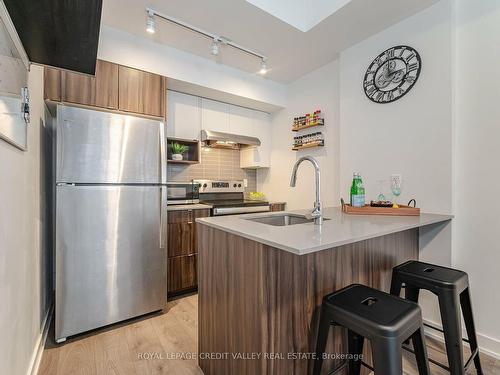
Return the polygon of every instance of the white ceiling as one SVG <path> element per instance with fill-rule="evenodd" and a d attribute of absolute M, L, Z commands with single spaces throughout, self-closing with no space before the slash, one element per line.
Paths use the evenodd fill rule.
<path fill-rule="evenodd" d="M 435 3 L 440 0 L 352 0 L 343 6 L 337 1 L 330 1 L 341 7 L 305 33 L 276 17 L 245 0 L 104 0 L 102 22 L 107 25 L 163 43 L 171 46 L 248 72 L 257 74 L 261 62 L 256 58 L 223 45 L 217 58 L 210 54 L 211 40 L 163 20 L 157 18 L 157 32 L 151 36 L 145 30 L 146 14 L 144 7 L 148 6 L 158 11 L 215 34 L 226 37 L 243 46 L 269 56 L 268 65 L 270 69 L 265 78 L 284 83 L 291 82 L 337 58 L 342 50 Z M 314 2 L 321 3 L 325 0 L 311 0 L 307 3 L 314 8 Z M 260 3 L 270 3 L 270 0 L 251 0 Z M 311 12 L 309 20 L 317 18 L 317 14 Z M 301 0 L 290 0 L 300 7 Z"/>

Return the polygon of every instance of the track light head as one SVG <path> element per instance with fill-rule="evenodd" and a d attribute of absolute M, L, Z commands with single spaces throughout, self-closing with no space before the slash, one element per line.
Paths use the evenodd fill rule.
<path fill-rule="evenodd" d="M 212 55 L 217 56 L 219 53 L 219 41 L 215 38 L 214 37 L 212 45 L 211 50 Z"/>
<path fill-rule="evenodd" d="M 268 72 L 268 70 L 266 60 L 264 57 L 261 61 L 261 67 L 259 73 L 259 74 L 264 75 Z"/>
<path fill-rule="evenodd" d="M 151 34 L 154 34 L 156 30 L 156 28 L 154 16 L 155 15 L 153 11 L 151 10 L 147 10 L 148 14 L 146 26 L 146 31 Z"/>

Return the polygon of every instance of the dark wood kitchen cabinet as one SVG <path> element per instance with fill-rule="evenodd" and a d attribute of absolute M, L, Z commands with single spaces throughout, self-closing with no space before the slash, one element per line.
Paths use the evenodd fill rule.
<path fill-rule="evenodd" d="M 192 235 L 194 223 L 193 220 L 193 211 L 184 210 L 180 211 L 168 211 L 168 226 L 167 224 L 168 233 L 167 239 L 168 245 L 168 256 L 173 257 L 192 254 L 196 252 L 192 242 Z"/>
<path fill-rule="evenodd" d="M 94 108 L 103 109 L 125 113 L 157 118 L 163 120 L 166 113 L 166 79 L 162 76 L 126 67 L 106 61 L 97 60 L 95 76 L 77 73 L 69 71 L 46 67 L 44 77 L 44 98 L 52 102 L 60 102 L 74 104 Z"/>
<path fill-rule="evenodd" d="M 123 111 L 137 113 L 145 114 L 158 117 L 165 117 L 165 108 L 166 102 L 165 100 L 166 90 L 164 77 L 154 74 L 123 66 L 119 66 L 119 109 Z"/>
<path fill-rule="evenodd" d="M 67 71 L 61 71 L 61 100 L 65 102 L 85 105 L 94 106 L 96 105 L 95 100 L 95 77 L 90 75 L 75 73 Z"/>
<path fill-rule="evenodd" d="M 197 286 L 197 253 L 185 256 L 181 256 L 168 259 L 168 291 L 169 295 L 176 295 L 194 290 Z"/>
<path fill-rule="evenodd" d="M 197 286 L 197 255 L 198 251 L 197 240 L 197 231 L 196 218 L 205 217 L 210 216 L 210 209 L 195 209 L 193 210 L 181 210 L 169 211 L 167 215 L 167 226 L 168 236 L 167 240 L 168 260 L 168 291 L 169 295 L 176 295 L 195 290 Z"/>
<path fill-rule="evenodd" d="M 95 76 L 88 75 L 65 71 L 62 72 L 61 95 L 63 101 L 65 102 L 111 109 L 118 109 L 118 65 L 98 59 L 97 63 Z"/>
<path fill-rule="evenodd" d="M 270 203 L 270 211 L 272 212 L 285 211 L 286 207 L 286 203 L 282 202 L 272 202 L 274 203 Z"/>
<path fill-rule="evenodd" d="M 45 67 L 44 70 L 44 99 L 59 102 L 61 101 L 61 78 L 62 72 L 60 69 Z"/>

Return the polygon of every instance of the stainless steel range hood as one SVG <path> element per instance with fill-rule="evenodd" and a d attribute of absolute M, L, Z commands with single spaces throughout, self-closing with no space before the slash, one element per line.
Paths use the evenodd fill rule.
<path fill-rule="evenodd" d="M 238 148 L 252 146 L 259 146 L 262 144 L 258 138 L 254 137 L 240 135 L 221 132 L 205 130 L 201 130 L 201 141 L 204 142 L 206 146 L 217 148 Z"/>

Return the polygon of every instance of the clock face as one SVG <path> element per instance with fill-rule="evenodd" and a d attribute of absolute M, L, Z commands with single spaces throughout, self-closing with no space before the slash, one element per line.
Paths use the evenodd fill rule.
<path fill-rule="evenodd" d="M 368 68 L 364 78 L 364 90 L 367 97 L 374 102 L 379 103 L 389 103 L 397 100 L 404 96 L 413 86 L 416 82 L 420 74 L 422 64 L 420 56 L 416 50 L 408 46 L 397 46 L 390 48 L 378 55 Z"/>

